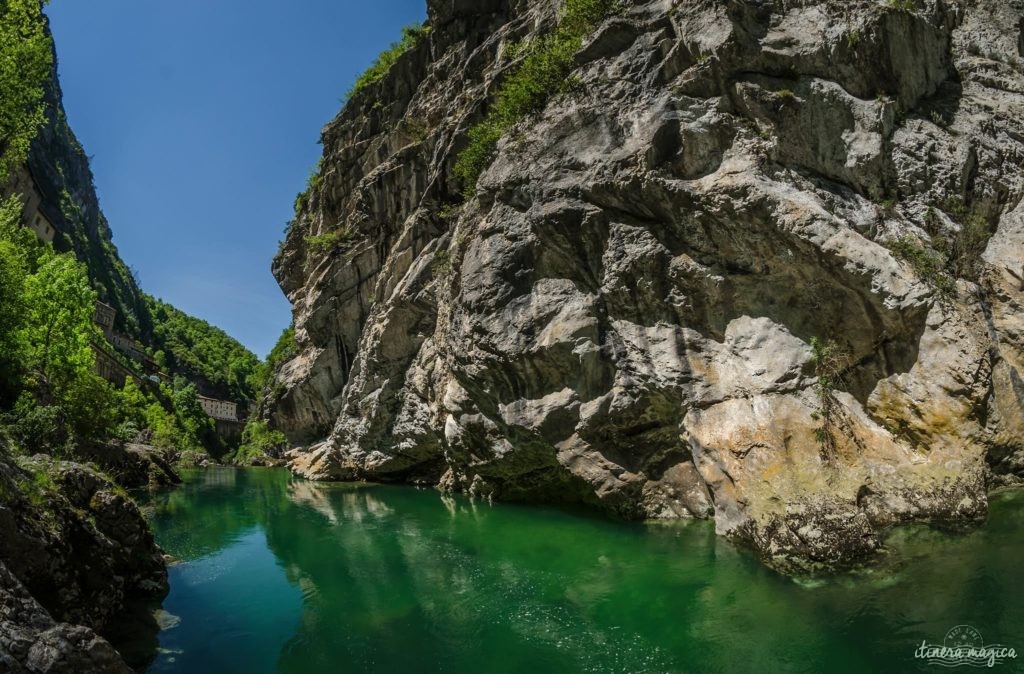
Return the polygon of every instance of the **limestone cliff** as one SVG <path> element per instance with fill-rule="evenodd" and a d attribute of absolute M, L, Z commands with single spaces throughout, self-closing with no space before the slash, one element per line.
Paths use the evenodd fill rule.
<path fill-rule="evenodd" d="M 626 518 L 714 518 L 719 532 L 750 545 L 781 568 L 846 563 L 875 551 L 884 527 L 907 521 L 954 522 L 983 518 L 990 488 L 1018 483 L 1024 472 L 1024 202 L 1024 1 L 1005 0 L 891 2 L 800 0 L 624 0 L 573 56 L 572 86 L 501 138 L 495 158 L 466 202 L 452 167 L 529 41 L 553 30 L 561 10 L 555 0 L 429 0 L 429 33 L 399 58 L 384 78 L 358 91 L 323 132 L 323 166 L 272 268 L 293 305 L 299 354 L 281 368 L 263 412 L 299 446 L 291 455 L 293 470 L 315 479 L 372 479 L 433 484 L 487 498 L 587 502 Z"/>

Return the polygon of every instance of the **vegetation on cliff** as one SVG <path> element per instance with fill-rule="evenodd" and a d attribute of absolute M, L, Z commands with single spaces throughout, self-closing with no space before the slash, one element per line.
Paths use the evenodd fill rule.
<path fill-rule="evenodd" d="M 367 70 L 359 76 L 346 95 L 346 99 L 350 98 L 359 91 L 380 80 L 384 77 L 400 56 L 417 45 L 429 32 L 429 27 L 417 25 L 403 27 L 401 39 L 393 43 L 379 55 Z"/>
<path fill-rule="evenodd" d="M 108 223 L 100 208 L 87 155 L 69 125 L 61 100 L 52 42 L 39 2 L 32 0 L 12 0 L 0 6 L 0 187 L 6 184 L 12 172 L 26 166 L 48 208 L 47 213 L 58 232 L 53 245 L 55 252 L 72 252 L 84 265 L 86 280 L 97 298 L 116 308 L 115 329 L 145 344 L 167 372 L 200 382 L 207 393 L 245 403 L 253 398 L 254 389 L 247 381 L 260 361 L 238 342 L 216 328 L 142 292 L 133 273 L 120 257 Z"/>
<path fill-rule="evenodd" d="M 311 236 L 305 238 L 305 243 L 310 250 L 315 253 L 324 253 L 332 251 L 345 245 L 357 239 L 357 234 L 350 227 L 342 226 L 317 235 Z"/>
<path fill-rule="evenodd" d="M 553 32 L 512 46 L 512 55 L 520 61 L 498 90 L 494 102 L 484 119 L 469 130 L 470 143 L 459 156 L 454 169 L 467 197 L 474 193 L 478 179 L 494 158 L 498 142 L 513 126 L 543 109 L 551 97 L 567 90 L 574 84 L 571 76 L 573 58 L 595 26 L 617 8 L 618 0 L 566 0 L 558 25 Z"/>
<path fill-rule="evenodd" d="M 58 232 L 53 245 L 58 252 L 72 252 L 85 264 L 90 283 L 100 299 L 116 309 L 115 329 L 144 342 L 150 334 L 151 326 L 143 295 L 133 272 L 121 258 L 112 238 L 112 232 L 99 203 L 88 156 L 69 125 L 61 99 L 62 95 L 54 66 L 44 81 L 44 122 L 31 145 L 25 165 L 46 207 L 46 214 Z"/>
<path fill-rule="evenodd" d="M 268 423 L 260 420 L 251 420 L 246 426 L 243 432 L 241 445 L 233 457 L 235 463 L 243 465 L 251 464 L 267 457 L 279 457 L 287 446 L 287 440 L 283 433 L 270 428 Z"/>
<path fill-rule="evenodd" d="M 271 428 L 270 424 L 265 420 L 253 415 L 248 421 L 243 431 L 240 446 L 232 458 L 236 464 L 249 464 L 268 457 L 278 457 L 287 448 L 287 440 L 283 433 L 276 429 Z M 265 400 L 274 396 L 275 374 L 281 365 L 295 357 L 299 350 L 296 340 L 294 326 L 289 326 L 281 334 L 264 362 L 259 365 L 250 380 L 258 394 L 258 399 Z"/>
<path fill-rule="evenodd" d="M 147 439 L 159 445 L 181 449 L 200 449 L 211 444 L 212 424 L 198 405 L 195 386 L 179 385 L 176 389 L 146 381 L 143 389 L 130 376 L 121 390 L 97 375 L 95 347 L 104 338 L 93 321 L 96 295 L 90 284 L 85 266 L 70 253 L 58 253 L 20 225 L 21 203 L 13 196 L 0 207 L 0 356 L 0 371 L 3 383 L 0 392 L 0 429 L 25 453 L 45 452 L 74 457 L 81 443 Z"/>
<path fill-rule="evenodd" d="M 16 453 L 45 452 L 64 457 L 84 457 L 88 448 L 115 440 L 142 441 L 182 451 L 223 450 L 211 422 L 198 403 L 196 381 L 207 393 L 247 403 L 257 389 L 250 381 L 260 364 L 256 357 L 224 332 L 141 292 L 132 272 L 120 258 L 97 198 L 87 155 L 68 124 L 61 99 L 52 40 L 37 0 L 10 0 L 0 6 L 0 188 L 8 185 L 16 171 L 28 176 L 58 233 L 52 245 L 40 242 L 31 231 L 21 226 L 24 195 L 15 194 L 0 204 L 0 430 Z M 113 349 L 93 321 L 97 298 L 116 308 L 114 330 L 142 343 L 175 382 L 158 384 L 138 374 L 119 389 L 96 374 L 97 348 L 119 361 L 127 371 L 138 367 Z"/>
<path fill-rule="evenodd" d="M 266 361 L 258 367 L 251 380 L 258 392 L 265 394 L 265 388 L 272 383 L 274 374 L 280 365 L 294 357 L 298 352 L 298 346 L 296 342 L 294 326 L 289 326 L 281 334 L 268 355 Z"/>
<path fill-rule="evenodd" d="M 980 208 L 970 208 L 958 199 L 952 199 L 940 209 L 929 207 L 924 223 L 928 236 L 927 242 L 916 236 L 906 235 L 888 242 L 887 247 L 899 258 L 909 263 L 917 275 L 946 300 L 956 295 L 956 279 L 964 279 L 974 282 L 978 282 L 982 255 L 992 233 L 992 228 Z M 958 229 L 952 233 L 940 230 L 938 224 L 940 210 L 953 222 L 957 223 Z"/>
<path fill-rule="evenodd" d="M 110 431 L 113 421 L 109 414 L 111 394 L 108 385 L 94 373 L 94 356 L 90 345 L 98 333 L 92 322 L 95 297 L 83 266 L 71 256 L 56 254 L 51 247 L 38 242 L 33 234 L 20 226 L 21 203 L 13 196 L 0 207 L 0 279 L 4 301 L 0 309 L 3 387 L 0 409 L 14 409 L 6 418 L 29 436 L 39 435 L 39 439 L 74 434 L 86 439 L 95 439 Z"/>
<path fill-rule="evenodd" d="M 28 154 L 30 143 L 44 122 L 44 84 L 52 67 L 52 42 L 47 32 L 38 0 L 8 0 L 0 6 L 0 88 L 0 100 L 0 183 L 5 182 L 13 169 L 23 163 Z"/>

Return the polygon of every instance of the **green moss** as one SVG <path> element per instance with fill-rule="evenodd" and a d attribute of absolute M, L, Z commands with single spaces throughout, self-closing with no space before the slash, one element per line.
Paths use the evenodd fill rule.
<path fill-rule="evenodd" d="M 393 43 L 377 57 L 371 66 L 358 77 L 346 95 L 347 100 L 370 85 L 381 80 L 398 60 L 400 56 L 414 47 L 425 37 L 429 34 L 429 27 L 417 25 L 403 27 L 401 40 Z"/>
<path fill-rule="evenodd" d="M 574 56 L 582 45 L 584 38 L 591 33 L 598 24 L 618 8 L 618 0 L 566 0 L 559 23 L 553 32 L 524 44 L 516 45 L 511 53 L 522 59 L 499 88 L 493 105 L 484 119 L 468 130 L 469 144 L 459 155 L 454 170 L 468 199 L 475 192 L 478 179 L 494 158 L 498 142 L 507 131 L 525 118 L 542 110 L 553 96 L 567 90 L 572 84 L 571 71 Z"/>

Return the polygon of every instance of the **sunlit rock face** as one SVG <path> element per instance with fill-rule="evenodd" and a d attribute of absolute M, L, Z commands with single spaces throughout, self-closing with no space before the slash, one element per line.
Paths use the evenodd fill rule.
<path fill-rule="evenodd" d="M 301 353 L 282 367 L 263 411 L 299 447 L 290 454 L 294 471 L 311 478 L 410 481 L 490 498 L 591 503 L 624 518 L 714 518 L 719 532 L 746 542 L 782 568 L 848 563 L 877 549 L 881 528 L 906 521 L 964 521 L 985 515 L 988 490 L 1024 476 L 1024 321 L 1021 309 L 1024 278 L 1024 1 L 925 2 L 911 12 L 868 1 L 631 2 L 597 28 L 574 58 L 575 86 L 507 134 L 472 198 L 464 203 L 451 168 L 512 62 L 508 45 L 549 31 L 557 20 L 559 3 L 430 1 L 430 35 L 402 57 L 383 80 L 357 93 L 323 132 L 324 170 L 274 263 L 274 272 L 292 302 Z M 812 344 L 836 344 L 844 355 L 841 375 L 828 385 Z M 308 245 L 309 239 L 343 226 L 351 239 L 328 250 Z M 974 227 L 982 237 L 967 254 L 958 232 Z M 952 261 L 938 273 L 927 265 L 936 255 Z"/>

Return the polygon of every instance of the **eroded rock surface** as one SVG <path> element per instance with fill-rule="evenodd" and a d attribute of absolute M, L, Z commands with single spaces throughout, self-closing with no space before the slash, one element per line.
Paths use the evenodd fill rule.
<path fill-rule="evenodd" d="M 101 636 L 137 602 L 160 601 L 168 591 L 165 562 L 140 511 L 123 490 L 87 466 L 42 456 L 14 461 L 0 445 L 0 672 L 110 672 L 131 671 L 112 646 Z"/>
<path fill-rule="evenodd" d="M 596 30 L 576 56 L 573 88 L 507 134 L 472 198 L 463 204 L 451 168 L 512 62 L 510 44 L 551 30 L 560 3 L 535 0 L 471 3 L 431 0 L 429 37 L 399 59 L 386 78 L 357 93 L 323 132 L 323 173 L 275 261 L 273 270 L 292 303 L 300 353 L 277 372 L 276 389 L 262 412 L 300 448 L 290 453 L 292 469 L 311 478 L 411 481 L 490 498 L 586 502 L 626 518 L 714 518 L 719 532 L 749 544 L 782 569 L 848 563 L 875 551 L 884 527 L 907 521 L 971 521 L 985 516 L 989 488 L 1019 483 L 1024 472 L 1024 291 L 1024 61 L 1020 50 L 1024 1 L 919 1 L 913 12 L 869 1 L 630 1 Z M 813 343 L 835 343 L 847 355 L 840 382 L 825 388 Z M 354 235 L 329 251 L 308 245 L 306 239 L 343 227 Z M 934 248 L 951 258 L 945 272 L 928 271 L 926 252 Z M 981 247 L 956 244 L 977 229 Z"/>
<path fill-rule="evenodd" d="M 87 627 L 55 622 L 49 614 L 25 589 L 14 575 L 0 561 L 0 672 L 19 674 L 29 672 L 48 674 L 128 673 L 132 671 L 109 643 Z"/>

